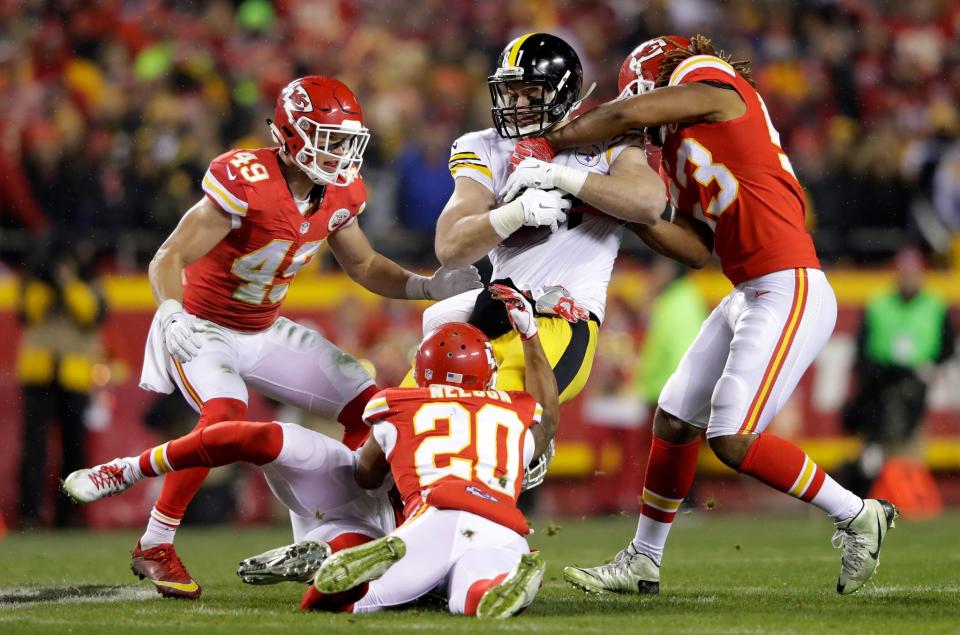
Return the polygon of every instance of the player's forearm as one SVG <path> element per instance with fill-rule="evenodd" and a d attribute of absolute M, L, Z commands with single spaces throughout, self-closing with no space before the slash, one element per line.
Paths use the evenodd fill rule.
<path fill-rule="evenodd" d="M 665 185 L 656 173 L 650 171 L 650 175 L 643 174 L 619 175 L 606 175 L 590 173 L 577 195 L 579 199 L 607 214 L 626 221 L 643 225 L 652 225 L 658 221 L 665 205 L 666 199 Z"/>
<path fill-rule="evenodd" d="M 460 218 L 451 226 L 444 231 L 438 230 L 435 241 L 435 249 L 437 258 L 444 267 L 451 268 L 458 268 L 467 266 L 479 260 L 500 243 L 502 239 L 491 224 L 489 212 Z"/>
<path fill-rule="evenodd" d="M 559 404 L 558 389 L 555 376 L 543 349 L 538 334 L 523 342 L 525 370 L 525 389 L 540 403 L 543 408 L 539 429 L 543 433 L 534 435 L 537 442 L 535 449 L 534 458 L 539 458 L 555 434 L 559 417 Z"/>
<path fill-rule="evenodd" d="M 544 137 L 557 151 L 576 147 L 590 143 L 596 143 L 625 134 L 637 126 L 631 123 L 625 116 L 621 100 L 604 104 L 574 119 L 570 123 L 552 131 Z"/>
<path fill-rule="evenodd" d="M 161 247 L 150 262 L 148 270 L 148 275 L 154 300 L 158 305 L 170 299 L 182 302 L 183 298 L 183 286 L 182 279 L 184 264 L 184 260 L 177 252 Z"/>
<path fill-rule="evenodd" d="M 389 298 L 402 299 L 407 299 L 406 288 L 407 282 L 413 277 L 420 277 L 407 270 L 388 258 L 374 251 L 366 262 L 342 265 L 350 278 L 368 290 L 378 295 Z"/>
<path fill-rule="evenodd" d="M 678 261 L 690 267 L 698 269 L 703 267 L 708 261 L 712 253 L 712 245 L 705 244 L 705 238 L 699 236 L 693 231 L 663 220 L 651 225 L 628 224 L 628 228 L 641 238 L 645 244 L 658 253 Z"/>

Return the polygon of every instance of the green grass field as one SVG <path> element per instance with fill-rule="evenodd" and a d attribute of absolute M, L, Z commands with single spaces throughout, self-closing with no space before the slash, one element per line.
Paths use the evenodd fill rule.
<path fill-rule="evenodd" d="M 177 543 L 182 556 L 205 590 L 201 602 L 163 600 L 129 573 L 127 552 L 137 537 L 131 533 L 12 533 L 0 545 L 0 633 L 104 633 L 145 632 L 186 633 L 310 632 L 315 633 L 417 632 L 670 633 L 884 633 L 960 633 L 960 515 L 953 513 L 933 522 L 913 523 L 901 519 L 888 538 L 877 575 L 868 587 L 855 596 L 839 597 L 834 590 L 840 556 L 829 545 L 832 526 L 823 518 L 727 515 L 705 512 L 682 516 L 673 532 L 662 574 L 661 595 L 651 598 L 585 595 L 563 583 L 559 573 L 564 563 L 597 563 L 611 557 L 633 532 L 634 521 L 626 518 L 567 522 L 551 533 L 539 522 L 531 543 L 543 551 L 548 563 L 546 583 L 534 606 L 524 614 L 505 623 L 489 624 L 424 608 L 365 616 L 302 614 L 295 608 L 302 593 L 299 586 L 248 587 L 235 576 L 236 562 L 243 557 L 288 541 L 287 529 L 183 529 Z M 90 591 L 101 585 L 99 598 Z"/>

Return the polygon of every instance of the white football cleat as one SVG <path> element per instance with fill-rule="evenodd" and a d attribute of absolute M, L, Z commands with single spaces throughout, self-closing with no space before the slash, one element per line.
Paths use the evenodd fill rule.
<path fill-rule="evenodd" d="M 240 561 L 237 573 L 244 583 L 256 585 L 276 584 L 282 582 L 306 582 L 311 580 L 322 564 L 331 555 L 331 549 L 326 542 L 309 540 L 273 549 Z"/>
<path fill-rule="evenodd" d="M 632 543 L 625 549 L 620 551 L 609 564 L 588 568 L 569 566 L 564 568 L 563 575 L 567 582 L 580 589 L 592 593 L 612 592 L 617 593 L 654 595 L 659 593 L 659 577 L 660 567 L 648 556 L 638 553 Z"/>
<path fill-rule="evenodd" d="M 483 595 L 476 609 L 476 617 L 480 619 L 504 619 L 513 615 L 524 609 L 533 602 L 542 584 L 545 570 L 545 564 L 539 552 L 530 552 L 522 556 L 520 560 L 503 581 L 487 590 Z"/>
<path fill-rule="evenodd" d="M 837 584 L 837 592 L 841 594 L 850 594 L 856 592 L 870 579 L 878 565 L 880 549 L 888 529 L 894 527 L 894 522 L 900 511 L 887 500 L 865 499 L 863 508 L 857 515 L 848 520 L 836 523 L 837 528 L 832 539 L 833 546 L 842 550 L 841 559 L 841 571 Z"/>
<path fill-rule="evenodd" d="M 84 504 L 121 493 L 141 479 L 133 473 L 133 468 L 127 460 L 118 457 L 107 463 L 75 471 L 68 475 L 61 485 L 63 492 L 75 502 Z"/>

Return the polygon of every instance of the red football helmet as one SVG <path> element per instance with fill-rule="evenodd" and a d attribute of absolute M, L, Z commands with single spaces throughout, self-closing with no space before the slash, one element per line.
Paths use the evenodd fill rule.
<path fill-rule="evenodd" d="M 414 360 L 414 377 L 418 386 L 425 387 L 434 384 L 444 384 L 455 385 L 468 390 L 484 390 L 492 387 L 495 381 L 497 366 L 490 341 L 482 331 L 467 323 L 456 322 L 443 325 L 426 337 L 419 347 Z"/>
<path fill-rule="evenodd" d="M 660 66 L 667 52 L 673 50 L 690 48 L 690 40 L 681 36 L 670 35 L 654 38 L 643 43 L 634 49 L 626 58 L 620 68 L 618 82 L 619 98 L 628 97 L 648 92 L 655 88 Z"/>
<path fill-rule="evenodd" d="M 281 91 L 276 104 L 275 119 L 268 122 L 274 139 L 314 183 L 322 185 L 346 186 L 357 178 L 365 149 L 369 140 L 369 130 L 364 126 L 362 112 L 356 97 L 346 85 L 336 79 L 320 76 L 308 76 L 293 80 Z"/>

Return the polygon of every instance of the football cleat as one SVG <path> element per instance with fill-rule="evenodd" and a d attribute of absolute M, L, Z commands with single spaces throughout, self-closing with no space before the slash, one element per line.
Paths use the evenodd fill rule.
<path fill-rule="evenodd" d="M 477 607 L 476 616 L 481 619 L 503 619 L 514 615 L 528 606 L 533 602 L 541 586 L 545 571 L 545 564 L 539 552 L 532 552 L 523 555 L 518 563 L 503 581 L 487 590 L 483 595 Z"/>
<path fill-rule="evenodd" d="M 75 471 L 70 474 L 62 481 L 61 486 L 64 493 L 75 502 L 83 504 L 89 503 L 105 497 L 117 495 L 130 487 L 139 480 L 134 474 L 132 466 L 125 459 L 115 459 L 107 463 Z"/>
<path fill-rule="evenodd" d="M 836 523 L 837 528 L 832 539 L 833 546 L 842 550 L 841 555 L 841 571 L 837 584 L 837 592 L 844 595 L 856 592 L 870 579 L 879 563 L 879 555 L 882 544 L 888 529 L 892 528 L 899 511 L 893 504 L 885 500 L 865 499 L 862 510 L 851 519 Z"/>
<path fill-rule="evenodd" d="M 132 553 L 131 570 L 141 579 L 147 578 L 162 596 L 187 599 L 196 599 L 200 597 L 203 588 L 191 577 L 178 556 L 173 544 L 167 543 L 143 550 L 138 543 Z"/>
<path fill-rule="evenodd" d="M 327 543 L 320 541 L 304 541 L 273 549 L 241 561 L 237 573 L 245 584 L 264 585 L 285 582 L 307 582 L 311 580 L 324 561 L 331 555 L 331 549 Z"/>
<path fill-rule="evenodd" d="M 403 558 L 406 553 L 406 546 L 402 539 L 391 535 L 354 547 L 342 550 L 333 555 L 323 563 L 316 575 L 314 585 L 319 592 L 327 594 L 338 593 L 354 588 L 364 583 L 378 579 L 394 564 Z"/>
<path fill-rule="evenodd" d="M 610 563 L 596 567 L 586 568 L 570 566 L 564 568 L 563 575 L 566 581 L 577 588 L 590 593 L 600 593 L 609 592 L 629 594 L 641 594 L 654 595 L 659 593 L 659 575 L 660 567 L 648 556 L 638 553 L 632 543 L 625 549 L 620 551 Z"/>

